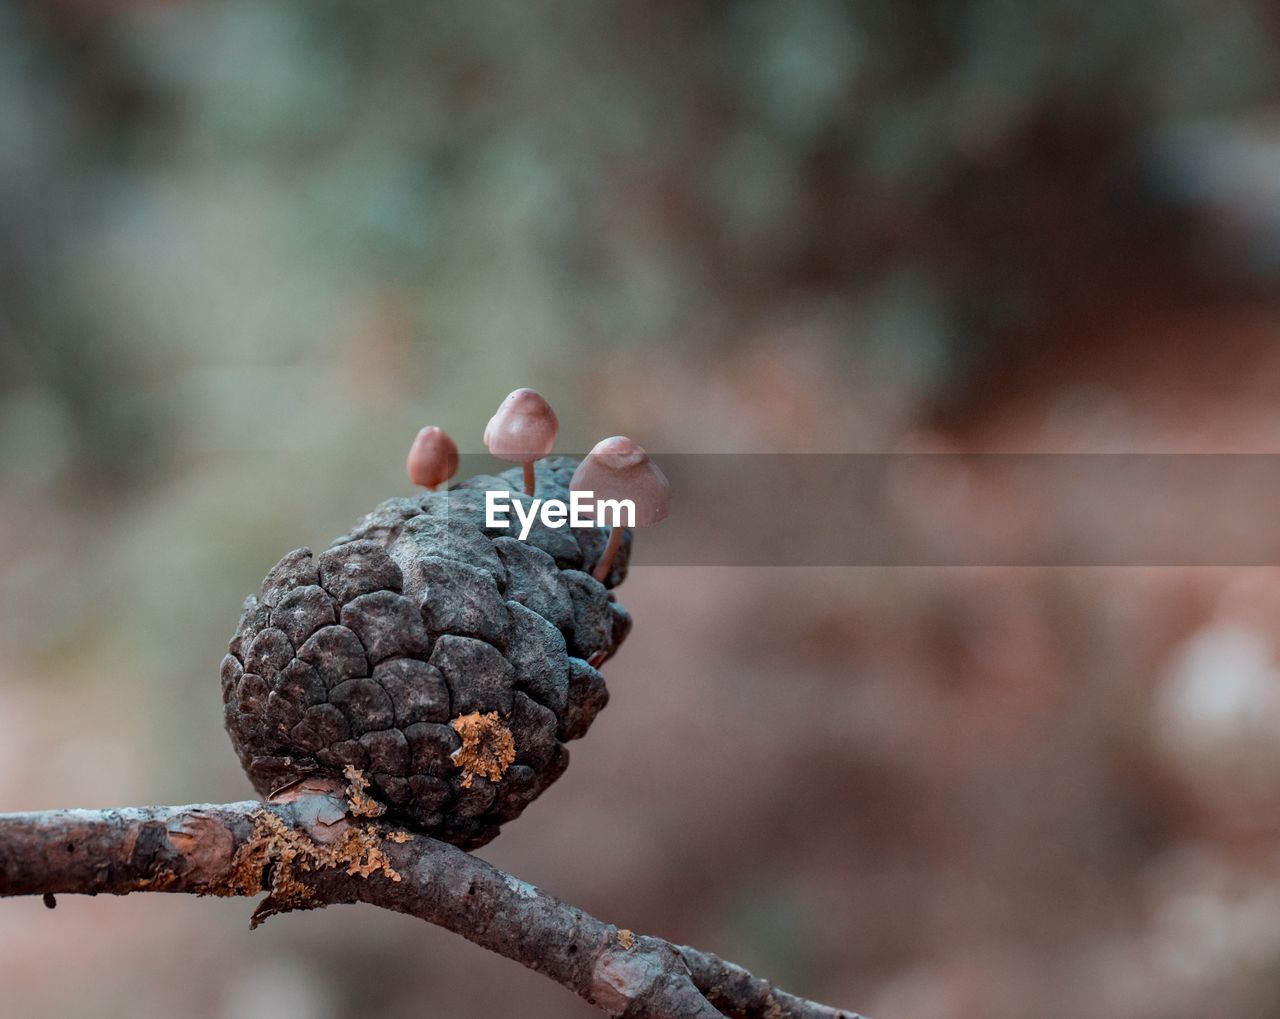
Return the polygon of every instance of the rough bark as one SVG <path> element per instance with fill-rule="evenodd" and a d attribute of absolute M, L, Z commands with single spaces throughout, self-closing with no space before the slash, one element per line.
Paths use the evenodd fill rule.
<path fill-rule="evenodd" d="M 613 1016 L 774 1019 L 860 1019 L 856 1014 L 797 998 L 715 956 L 609 925 L 451 845 L 386 825 L 377 819 L 378 805 L 362 795 L 359 775 L 347 790 L 333 783 L 305 782 L 267 802 L 101 810 L 61 810 L 0 816 L 0 896 L 42 895 L 49 905 L 54 895 L 156 891 L 228 896 L 268 893 L 253 914 L 252 927 L 274 913 L 341 903 L 363 902 L 419 917 L 551 978 Z"/>

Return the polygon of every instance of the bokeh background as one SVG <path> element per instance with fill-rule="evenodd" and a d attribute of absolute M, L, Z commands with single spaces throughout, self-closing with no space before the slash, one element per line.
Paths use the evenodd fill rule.
<path fill-rule="evenodd" d="M 475 452 L 486 416 L 510 388 L 534 385 L 559 409 L 565 451 L 623 431 L 655 451 L 1280 451 L 1280 13 L 1260 0 L 857 0 L 418 2 L 0 0 L 0 810 L 235 799 L 249 794 L 221 728 L 216 670 L 243 598 L 284 551 L 326 543 L 382 498 L 408 491 L 401 459 L 416 427 L 439 422 Z M 889 1019 L 1280 1015 L 1280 573 L 1273 569 L 712 569 L 638 565 L 622 592 L 637 626 L 606 672 L 613 698 L 560 783 L 481 855 L 615 923 L 714 950 L 807 995 Z M 592 1016 L 592 1010 L 544 979 L 416 921 L 355 907 L 278 918 L 249 936 L 247 902 L 143 896 L 0 903 L 0 981 L 8 1014 L 36 1016 Z"/>

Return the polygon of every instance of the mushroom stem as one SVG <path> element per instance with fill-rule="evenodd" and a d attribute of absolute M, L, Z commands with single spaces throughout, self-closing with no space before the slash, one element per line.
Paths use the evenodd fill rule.
<path fill-rule="evenodd" d="M 523 464 L 523 471 L 524 491 L 526 495 L 533 496 L 535 491 L 535 478 L 534 465 L 533 461 L 525 461 Z"/>
<path fill-rule="evenodd" d="M 614 560 L 621 543 L 623 528 L 619 526 L 613 526 L 611 531 L 608 543 L 600 559 L 592 572 L 594 579 L 603 583 L 608 576 L 612 568 Z"/>

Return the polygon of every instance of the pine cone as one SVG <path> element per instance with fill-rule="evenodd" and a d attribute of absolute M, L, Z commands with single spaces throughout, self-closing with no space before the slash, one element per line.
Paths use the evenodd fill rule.
<path fill-rule="evenodd" d="M 583 736 L 609 695 L 596 665 L 613 654 L 630 629 L 630 616 L 608 591 L 625 577 L 631 535 L 627 534 L 606 585 L 588 575 L 606 545 L 607 529 L 534 526 L 526 542 L 485 526 L 485 490 L 502 488 L 523 501 L 520 468 L 495 476 L 477 476 L 449 490 L 385 501 L 318 557 L 305 547 L 289 553 L 268 573 L 257 596 L 250 596 L 221 667 L 226 727 L 248 777 L 263 796 L 307 775 L 343 778 L 347 767 L 359 769 L 370 782 L 368 792 L 387 807 L 388 816 L 467 849 L 484 845 L 564 772 L 568 762 L 567 741 Z M 575 460 L 555 456 L 537 464 L 538 497 L 566 499 Z"/>

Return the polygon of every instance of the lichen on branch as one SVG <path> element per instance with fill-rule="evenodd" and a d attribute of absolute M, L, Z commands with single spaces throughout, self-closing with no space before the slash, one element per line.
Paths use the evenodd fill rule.
<path fill-rule="evenodd" d="M 160 892 L 226 896 L 268 893 L 252 915 L 253 927 L 275 913 L 359 901 L 424 919 L 545 975 L 611 1014 L 639 1017 L 857 1019 L 855 1014 L 797 998 L 717 957 L 609 925 L 445 842 L 386 826 L 384 820 L 360 815 L 360 783 L 303 780 L 266 802 L 0 815 L 0 896 Z"/>

